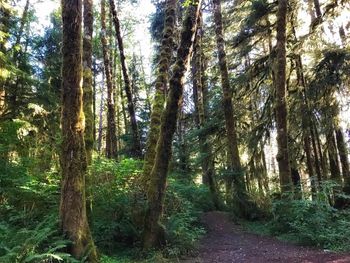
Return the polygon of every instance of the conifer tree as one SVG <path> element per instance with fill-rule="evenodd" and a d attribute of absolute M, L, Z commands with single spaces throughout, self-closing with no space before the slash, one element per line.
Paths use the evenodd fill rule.
<path fill-rule="evenodd" d="M 287 114 L 286 91 L 286 26 L 287 20 L 288 0 L 278 0 L 277 25 L 276 61 L 275 80 L 275 86 L 276 92 L 275 107 L 276 121 L 277 135 L 278 151 L 277 158 L 279 170 L 280 183 L 282 192 L 290 190 L 291 180 L 291 171 L 289 158 L 288 139 Z"/>
<path fill-rule="evenodd" d="M 62 176 L 60 210 L 60 218 L 61 230 L 68 239 L 72 241 L 70 248 L 70 252 L 75 258 L 80 259 L 87 255 L 90 262 L 97 262 L 97 253 L 91 236 L 86 213 L 85 183 L 86 167 L 87 167 L 85 146 L 84 141 L 84 116 L 82 99 L 83 93 L 81 84 L 82 78 L 82 0 L 62 0 L 62 7 L 63 35 L 63 43 L 62 52 L 63 56 L 62 75 L 62 114 L 61 118 L 62 130 L 62 141 L 61 164 Z"/>
<path fill-rule="evenodd" d="M 85 143 L 87 158 L 87 163 L 91 165 L 92 156 L 92 152 L 94 144 L 94 129 L 95 123 L 94 123 L 93 100 L 92 71 L 92 48 L 93 26 L 93 0 L 84 0 L 83 5 L 83 22 L 84 26 L 83 39 L 83 105 L 85 117 Z"/>

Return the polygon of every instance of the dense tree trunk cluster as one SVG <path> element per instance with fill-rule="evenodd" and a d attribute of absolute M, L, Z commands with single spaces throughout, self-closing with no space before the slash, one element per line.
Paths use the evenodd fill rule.
<path fill-rule="evenodd" d="M 312 212 L 319 218 L 320 239 L 329 246 L 337 236 L 345 236 L 350 204 L 349 123 L 348 119 L 350 54 L 349 49 L 350 30 L 346 20 L 350 7 L 348 1 L 259 1 L 230 1 L 212 0 L 208 6 L 200 1 L 174 1 L 62 0 L 60 9 L 54 11 L 42 32 L 37 30 L 36 3 L 30 0 L 20 1 L 3 0 L 0 5 L 0 227 L 0 261 L 8 262 L 58 259 L 69 260 L 71 256 L 80 261 L 99 262 L 99 254 L 112 254 L 118 245 L 137 246 L 144 252 L 165 247 L 167 252 L 181 253 L 200 236 L 199 219 L 201 213 L 213 210 L 226 210 L 238 218 L 271 220 L 277 228 L 309 237 L 307 227 L 314 229 Z M 140 19 L 134 12 L 150 13 L 145 7 L 152 4 L 156 7 L 149 19 Z M 59 215 L 59 224 L 46 226 L 48 220 L 52 221 L 51 211 Z M 44 218 L 45 229 L 37 223 Z M 330 236 L 332 241 L 323 241 Z"/>

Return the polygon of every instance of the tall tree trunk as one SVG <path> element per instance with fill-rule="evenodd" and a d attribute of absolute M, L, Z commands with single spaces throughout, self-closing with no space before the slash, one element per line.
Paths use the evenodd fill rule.
<path fill-rule="evenodd" d="M 176 131 L 177 139 L 178 153 L 177 157 L 178 157 L 177 169 L 181 176 L 181 180 L 189 182 L 191 178 L 187 175 L 190 174 L 189 160 L 189 156 L 188 145 L 185 137 L 187 124 L 186 120 L 186 116 L 184 110 L 184 103 L 183 98 L 179 104 L 179 114 L 177 128 L 177 133 Z"/>
<path fill-rule="evenodd" d="M 167 174 L 169 162 L 171 158 L 171 148 L 173 136 L 176 129 L 177 117 L 178 117 L 179 103 L 183 94 L 183 83 L 185 74 L 192 49 L 194 36 L 196 32 L 197 20 L 201 4 L 201 0 L 195 6 L 191 4 L 188 8 L 186 16 L 183 23 L 183 28 L 181 34 L 181 39 L 179 47 L 177 51 L 176 61 L 173 70 L 173 74 L 169 82 L 170 86 L 166 106 L 161 119 L 161 126 L 159 138 L 157 142 L 155 161 L 151 174 L 147 196 L 148 200 L 148 206 L 145 219 L 145 224 L 143 236 L 143 247 L 147 249 L 154 247 L 158 247 L 164 244 L 164 230 L 160 222 L 163 209 Z"/>
<path fill-rule="evenodd" d="M 97 87 L 96 80 L 96 60 L 94 60 L 93 63 L 93 72 L 92 70 L 93 78 L 93 91 L 92 102 L 93 120 L 93 140 L 95 143 L 96 139 L 96 122 L 97 118 L 96 109 L 96 96 L 97 92 L 96 87 Z M 96 149 L 96 144 L 95 147 Z"/>
<path fill-rule="evenodd" d="M 277 27 L 276 59 L 275 90 L 276 88 L 275 111 L 276 117 L 277 135 L 278 153 L 276 158 L 278 162 L 280 183 L 282 193 L 291 190 L 291 171 L 289 159 L 288 144 L 287 112 L 286 93 L 286 27 L 288 3 L 288 0 L 278 0 Z"/>
<path fill-rule="evenodd" d="M 327 137 L 326 135 L 327 148 L 329 160 L 329 164 L 331 175 L 331 179 L 332 179 L 338 182 L 338 183 L 341 182 L 341 176 L 339 164 L 338 160 L 338 156 L 336 142 L 334 134 L 333 125 L 332 126 L 328 132 Z"/>
<path fill-rule="evenodd" d="M 85 145 L 86 149 L 87 161 L 88 165 L 91 164 L 92 158 L 92 154 L 94 143 L 94 126 L 93 97 L 92 74 L 92 46 L 93 24 L 93 0 L 84 0 L 83 4 L 84 6 L 84 11 L 83 22 L 84 26 L 83 45 L 83 106 L 85 117 Z"/>
<path fill-rule="evenodd" d="M 333 205 L 338 208 L 341 207 L 341 196 L 338 195 L 341 194 L 342 188 L 342 178 L 340 170 L 338 158 L 338 154 L 336 142 L 334 128 L 334 124 L 333 122 L 326 136 L 327 149 L 329 161 L 329 166 L 330 170 L 331 178 L 336 184 L 333 188 L 333 196 L 331 196 L 331 200 L 333 201 Z M 333 119 L 332 122 L 334 121 Z"/>
<path fill-rule="evenodd" d="M 344 136 L 341 128 L 339 127 L 336 131 L 336 137 L 338 150 L 342 168 L 342 173 L 344 181 L 344 188 L 345 193 L 349 194 L 350 192 L 350 172 L 348 156 L 348 151 L 346 143 L 344 139 Z"/>
<path fill-rule="evenodd" d="M 318 149 L 318 154 L 320 162 L 322 175 L 322 179 L 318 181 L 320 181 L 324 179 L 327 179 L 327 156 L 323 153 L 322 149 L 322 145 L 319 133 L 318 128 L 316 124 L 316 120 L 315 119 L 312 123 L 313 129 L 314 137 L 316 141 L 317 151 Z"/>
<path fill-rule="evenodd" d="M 247 203 L 248 199 L 246 187 L 244 180 L 244 173 L 242 168 L 239 154 L 235 120 L 233 115 L 232 92 L 229 77 L 226 58 L 222 19 L 221 6 L 221 0 L 213 0 L 214 16 L 216 39 L 218 54 L 219 65 L 221 76 L 223 95 L 223 107 L 225 119 L 229 164 L 231 172 L 231 176 L 227 183 L 229 190 L 229 199 L 233 198 L 237 207 L 239 213 L 243 216 L 247 216 Z M 232 192 L 232 188 L 233 184 L 235 193 Z"/>
<path fill-rule="evenodd" d="M 101 94 L 99 112 L 99 118 L 98 135 L 98 140 L 97 145 L 98 153 L 101 154 L 102 143 L 103 129 L 103 118 L 104 100 L 104 84 L 105 82 L 104 71 L 102 71 L 102 82 L 100 90 Z"/>
<path fill-rule="evenodd" d="M 70 251 L 73 256 L 79 259 L 88 254 L 88 258 L 89 262 L 97 262 L 97 253 L 91 236 L 86 214 L 85 182 L 86 166 L 86 155 L 84 141 L 84 117 L 82 97 L 83 93 L 81 86 L 82 74 L 82 0 L 62 0 L 62 7 L 63 35 L 63 43 L 62 52 L 63 56 L 62 75 L 62 114 L 61 118 L 62 122 L 62 146 L 61 161 L 62 179 L 60 209 L 60 222 L 62 231 L 68 239 L 72 241 Z"/>
<path fill-rule="evenodd" d="M 101 40 L 102 44 L 104 65 L 106 82 L 107 86 L 107 123 L 106 146 L 106 158 L 112 158 L 117 159 L 117 142 L 116 133 L 115 112 L 115 108 L 113 92 L 113 88 L 112 77 L 110 55 L 109 57 L 108 49 L 106 21 L 105 0 L 101 0 Z"/>
<path fill-rule="evenodd" d="M 164 109 L 165 95 L 168 85 L 168 81 L 169 69 L 175 43 L 174 44 L 174 39 L 176 16 L 176 0 L 167 0 L 165 13 L 163 37 L 160 49 L 159 61 L 157 71 L 157 76 L 155 82 L 155 95 L 152 106 L 150 124 L 150 128 L 147 140 L 145 158 L 144 156 L 143 176 L 146 183 L 149 181 L 150 174 L 153 166 L 156 152 L 156 146 L 160 130 L 161 120 L 161 115 Z"/>
<path fill-rule="evenodd" d="M 121 36 L 120 22 L 119 21 L 115 7 L 114 0 L 109 0 L 110 8 L 112 15 L 116 33 L 116 36 L 118 44 L 120 56 L 120 60 L 121 64 L 125 87 L 125 92 L 127 97 L 128 103 L 128 110 L 130 118 L 131 127 L 133 143 L 133 147 L 132 152 L 135 157 L 141 157 L 142 155 L 140 139 L 137 122 L 136 118 L 135 107 L 131 90 L 131 84 L 128 73 L 126 63 L 126 57 L 125 59 L 123 40 Z"/>
<path fill-rule="evenodd" d="M 9 37 L 10 24 L 11 10 L 9 7 L 8 0 L 4 0 L 0 6 L 0 33 L 2 33 L 2 37 L 0 40 L 0 54 L 5 54 L 7 50 L 6 45 L 7 41 Z M 1 73 L 0 78 L 0 117 L 2 118 L 6 111 L 5 108 L 5 101 L 6 93 L 5 91 L 6 87 L 5 82 L 6 82 L 5 78 Z M 2 63 L 0 66 L 0 70 L 3 71 L 6 65 Z"/>
<path fill-rule="evenodd" d="M 195 108 L 195 121 L 198 129 L 204 128 L 208 120 L 208 89 L 205 80 L 205 70 L 204 53 L 202 49 L 202 43 L 203 27 L 202 14 L 200 14 L 198 25 L 198 30 L 194 48 L 194 54 L 192 64 L 193 91 L 193 95 Z M 220 205 L 215 176 L 214 162 L 213 158 L 212 147 L 206 135 L 201 133 L 198 136 L 201 156 L 202 178 L 202 182 L 209 188 L 215 208 L 220 210 Z"/>
<path fill-rule="evenodd" d="M 266 194 L 268 194 L 270 190 L 269 187 L 269 181 L 267 167 L 265 155 L 264 146 L 261 141 L 260 149 L 261 147 L 260 152 L 262 167 L 262 174 L 264 189 Z"/>
<path fill-rule="evenodd" d="M 317 181 L 314 177 L 314 173 L 313 160 L 311 150 L 311 145 L 310 143 L 311 139 L 310 135 L 311 117 L 311 112 L 309 108 L 309 104 L 306 91 L 306 82 L 305 77 L 303 71 L 303 66 L 302 62 L 301 55 L 297 54 L 295 60 L 297 77 L 298 85 L 303 88 L 300 93 L 301 108 L 302 128 L 303 146 L 306 157 L 306 164 L 311 186 L 312 195 L 314 199 L 317 190 L 316 187 Z M 292 17 L 291 23 L 293 35 L 296 42 L 298 41 L 297 37 L 294 23 L 294 19 Z"/>
<path fill-rule="evenodd" d="M 318 149 L 316 142 L 315 135 L 312 123 L 311 123 L 310 127 L 309 127 L 311 139 L 314 156 L 315 169 L 316 171 L 317 176 L 318 184 L 320 184 L 322 180 L 322 174 L 320 161 Z"/>

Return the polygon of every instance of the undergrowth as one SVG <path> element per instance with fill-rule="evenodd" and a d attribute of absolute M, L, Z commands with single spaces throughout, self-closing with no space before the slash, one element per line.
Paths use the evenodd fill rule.
<path fill-rule="evenodd" d="M 170 175 L 168 182 L 164 210 L 163 223 L 165 227 L 167 243 L 161 253 L 156 252 L 145 255 L 141 252 L 140 247 L 144 216 L 147 203 L 141 179 L 142 167 L 142 161 L 131 159 L 125 159 L 119 163 L 101 157 L 95 161 L 91 168 L 90 177 L 93 181 L 90 185 L 88 192 L 90 197 L 90 207 L 91 227 L 96 244 L 104 255 L 107 263 L 114 258 L 124 258 L 130 262 L 146 259 L 150 262 L 162 262 L 160 258 L 166 262 L 168 258 L 173 258 L 185 254 L 191 254 L 196 248 L 195 243 L 204 232 L 199 222 L 200 213 L 213 209 L 209 191 L 206 187 L 197 185 L 190 181 L 183 182 L 177 179 L 177 175 Z"/>
<path fill-rule="evenodd" d="M 335 184 L 331 182 L 324 182 L 320 192 L 312 199 L 308 197 L 301 199 L 294 199 L 290 196 L 286 198 L 272 201 L 272 205 L 269 212 L 270 216 L 264 221 L 257 221 L 245 222 L 246 227 L 251 231 L 263 235 L 277 236 L 277 238 L 301 245 L 313 246 L 334 251 L 350 251 L 350 209 L 337 209 L 331 204 L 332 190 Z M 341 193 L 341 197 L 348 199 L 349 197 Z"/>
<path fill-rule="evenodd" d="M 125 159 L 119 162 L 102 158 L 96 158 L 90 168 L 87 178 L 87 207 L 90 226 L 94 240 L 102 257 L 100 262 L 167 262 L 181 255 L 190 254 L 194 251 L 196 242 L 204 232 L 199 222 L 200 214 L 213 208 L 209 192 L 206 187 L 197 185 L 190 180 L 183 182 L 174 175 L 170 176 L 167 187 L 163 223 L 166 229 L 167 245 L 160 251 L 154 251 L 145 255 L 141 249 L 141 236 L 146 205 L 146 199 L 141 181 L 142 169 L 142 161 L 131 159 Z M 29 165 L 32 161 L 18 158 L 15 162 L 0 163 L 0 263 L 49 262 L 77 262 L 68 254 L 64 253 L 65 249 L 70 243 L 59 234 L 58 211 L 60 196 L 59 184 L 60 176 L 58 171 L 51 170 L 39 173 Z"/>

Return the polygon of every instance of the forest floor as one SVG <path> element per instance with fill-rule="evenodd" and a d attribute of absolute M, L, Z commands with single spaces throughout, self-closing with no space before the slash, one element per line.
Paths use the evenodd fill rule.
<path fill-rule="evenodd" d="M 242 226 L 238 225 L 231 221 L 227 214 L 220 212 L 208 212 L 203 215 L 202 220 L 207 229 L 207 233 L 200 241 L 198 255 L 196 258 L 190 258 L 180 261 L 184 263 L 265 263 L 271 262 L 294 263 L 298 262 L 303 263 L 350 263 L 350 254 L 337 254 L 311 248 L 294 245 L 277 239 L 272 237 L 262 236 L 245 231 Z"/>

